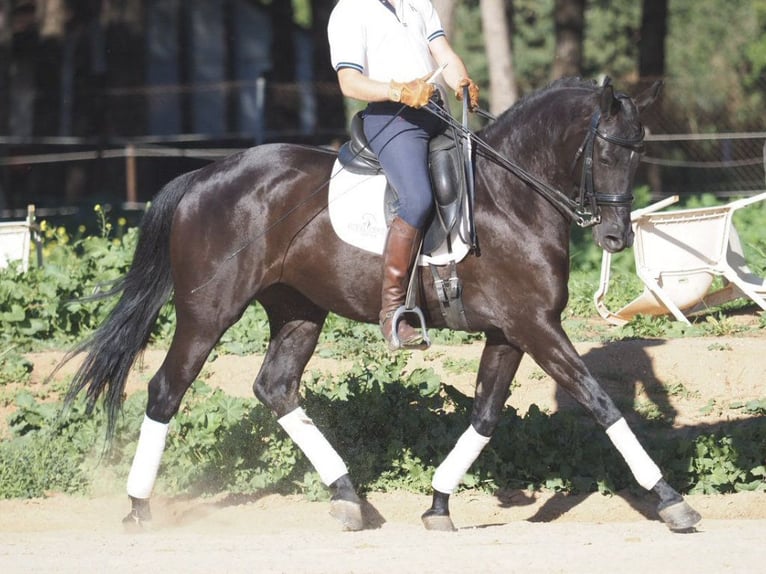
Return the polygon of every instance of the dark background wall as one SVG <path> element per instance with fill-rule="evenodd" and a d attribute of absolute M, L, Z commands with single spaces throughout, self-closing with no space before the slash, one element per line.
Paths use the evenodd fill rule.
<path fill-rule="evenodd" d="M 328 61 L 325 30 L 332 0 L 313 2 L 312 26 L 296 24 L 291 2 L 243 0 L 0 0 L 0 158 L 48 154 L 50 162 L 4 164 L 0 178 L 0 209 L 17 210 L 31 203 L 49 207 L 103 201 L 124 195 L 127 163 L 118 153 L 128 143 L 159 148 L 240 148 L 272 140 L 327 144 L 341 137 L 346 128 L 343 101 Z M 171 176 L 206 163 L 209 157 L 165 158 L 137 161 L 136 201 L 148 200 Z M 95 161 L 84 159 L 90 153 L 114 158 Z M 56 153 L 73 161 L 54 162 Z"/>

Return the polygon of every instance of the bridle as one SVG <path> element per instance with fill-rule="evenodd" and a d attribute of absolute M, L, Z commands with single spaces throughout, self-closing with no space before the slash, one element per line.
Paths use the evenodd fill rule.
<path fill-rule="evenodd" d="M 624 138 L 607 134 L 599 130 L 601 111 L 597 110 L 592 116 L 589 129 L 583 142 L 577 151 L 572 166 L 573 173 L 578 162 L 582 159 L 582 166 L 575 220 L 582 227 L 590 227 L 600 222 L 600 205 L 612 206 L 631 205 L 633 200 L 632 191 L 614 194 L 598 192 L 595 188 L 593 178 L 593 157 L 595 141 L 598 137 L 605 141 L 633 151 L 639 154 L 643 152 L 645 131 L 642 125 L 639 135 L 633 138 Z"/>
<path fill-rule="evenodd" d="M 618 194 L 601 193 L 596 190 L 593 179 L 593 156 L 596 138 L 639 153 L 643 150 L 644 132 L 643 126 L 638 137 L 626 138 L 607 134 L 600 130 L 601 111 L 597 109 L 591 118 L 589 129 L 582 144 L 576 154 L 572 164 L 573 170 L 582 158 L 582 169 L 577 200 L 541 180 L 504 156 L 466 127 L 458 122 L 439 104 L 432 101 L 423 108 L 441 119 L 460 133 L 464 137 L 476 144 L 476 153 L 509 171 L 544 197 L 582 228 L 591 227 L 601 222 L 600 206 L 608 206 L 631 205 L 633 198 L 632 191 Z M 485 111 L 482 115 L 489 116 Z"/>

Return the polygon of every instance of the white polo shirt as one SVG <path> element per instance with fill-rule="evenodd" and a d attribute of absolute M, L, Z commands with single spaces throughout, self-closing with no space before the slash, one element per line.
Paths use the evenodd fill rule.
<path fill-rule="evenodd" d="M 386 0 L 339 0 L 329 18 L 328 31 L 332 65 L 336 71 L 345 68 L 355 69 L 372 79 L 384 82 L 394 81 L 405 82 L 427 75 L 437 69 L 429 48 L 429 42 L 444 35 L 439 17 L 430 0 L 399 0 L 396 9 Z"/>

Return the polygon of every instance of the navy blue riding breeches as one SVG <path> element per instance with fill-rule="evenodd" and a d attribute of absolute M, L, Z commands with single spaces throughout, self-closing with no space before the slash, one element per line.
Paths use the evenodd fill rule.
<path fill-rule="evenodd" d="M 410 225 L 420 229 L 424 226 L 431 212 L 433 201 L 428 163 L 428 150 L 429 140 L 443 130 L 442 121 L 426 111 L 406 107 L 397 115 L 403 105 L 387 102 L 369 104 L 363 114 L 364 133 L 372 150 L 377 156 L 389 182 L 398 195 L 397 215 Z"/>

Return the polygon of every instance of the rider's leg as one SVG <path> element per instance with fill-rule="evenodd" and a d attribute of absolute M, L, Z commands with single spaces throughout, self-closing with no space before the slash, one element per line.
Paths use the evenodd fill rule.
<path fill-rule="evenodd" d="M 432 208 L 432 196 L 428 163 L 428 144 L 430 139 L 438 130 L 438 125 L 428 113 L 421 110 L 406 109 L 400 114 L 400 106 L 370 104 L 364 115 L 364 130 L 370 146 L 377 156 L 390 183 L 398 194 L 397 216 L 392 223 L 385 243 L 381 299 L 381 329 L 392 350 L 403 347 L 420 346 L 423 342 L 423 334 L 407 322 L 406 317 L 398 323 L 396 332 L 401 345 L 392 341 L 393 327 L 391 318 L 396 310 L 405 303 L 408 281 L 419 249 L 423 228 Z"/>
<path fill-rule="evenodd" d="M 409 347 L 420 345 L 423 341 L 422 332 L 412 326 L 404 319 L 398 322 L 396 329 L 399 341 L 399 345 L 394 344 L 393 337 L 394 322 L 393 318 L 395 311 L 405 303 L 409 277 L 418 252 L 422 235 L 419 229 L 410 225 L 405 221 L 397 216 L 392 222 L 389 228 L 385 246 L 381 298 L 380 324 L 383 335 L 392 350 L 403 347 Z"/>

